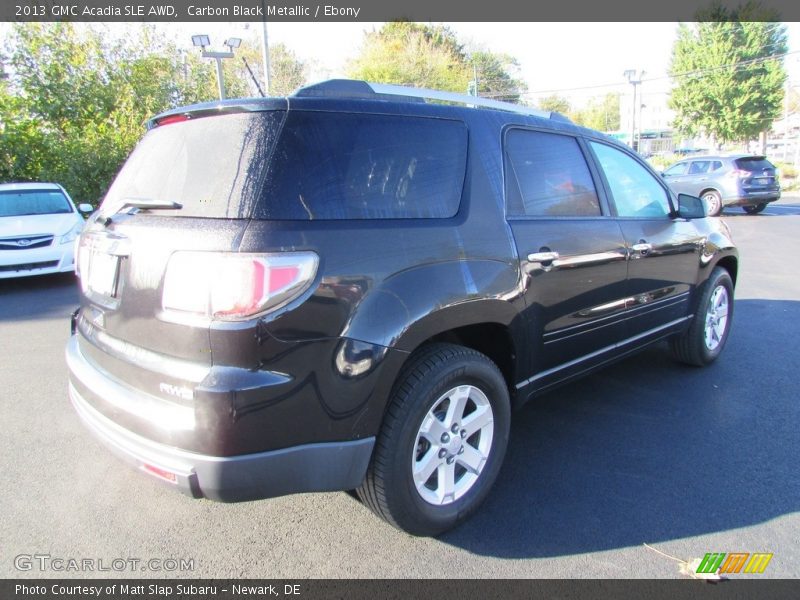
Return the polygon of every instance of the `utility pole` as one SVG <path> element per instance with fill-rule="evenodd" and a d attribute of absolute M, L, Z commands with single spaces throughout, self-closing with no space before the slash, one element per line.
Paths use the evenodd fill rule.
<path fill-rule="evenodd" d="M 643 129 L 642 125 L 643 119 L 643 112 L 646 106 L 643 102 L 639 106 L 639 118 L 638 137 L 637 150 L 641 155 L 642 151 L 642 133 Z"/>
<path fill-rule="evenodd" d="M 270 96 L 270 64 L 268 40 L 266 19 L 262 23 L 262 58 L 263 62 L 266 96 Z"/>
<path fill-rule="evenodd" d="M 623 74 L 623 75 L 633 87 L 633 95 L 631 113 L 631 121 L 630 146 L 633 150 L 635 146 L 636 114 L 637 92 L 637 87 L 642 81 L 643 76 L 645 75 L 645 71 L 627 70 Z"/>

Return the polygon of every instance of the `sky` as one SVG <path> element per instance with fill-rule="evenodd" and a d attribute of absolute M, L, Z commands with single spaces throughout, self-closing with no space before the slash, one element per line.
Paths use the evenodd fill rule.
<path fill-rule="evenodd" d="M 520 64 L 518 76 L 526 81 L 530 94 L 525 100 L 532 101 L 550 94 L 563 95 L 579 108 L 590 99 L 611 91 L 626 92 L 631 88 L 622 74 L 626 69 L 645 70 L 642 94 L 666 94 L 670 85 L 666 74 L 678 25 L 674 23 L 446 23 L 469 49 L 485 49 L 514 56 Z M 381 23 L 268 23 L 269 44 L 284 43 L 302 59 L 310 63 L 310 81 L 343 76 L 347 59 L 356 55 L 365 31 L 379 28 Z M 191 52 L 191 34 L 209 33 L 213 45 L 220 47 L 227 37 L 246 37 L 260 35 L 261 23 L 165 23 L 156 25 Z M 786 62 L 790 85 L 800 86 L 800 23 L 787 23 L 789 51 Z M 131 24 L 112 24 L 109 29 L 122 35 Z M 3 27 L 9 24 L 0 24 L 0 37 L 4 37 Z"/>
<path fill-rule="evenodd" d="M 520 64 L 518 74 L 528 85 L 529 95 L 526 100 L 533 101 L 547 95 L 556 94 L 567 97 L 574 106 L 580 107 L 591 99 L 609 92 L 626 92 L 631 89 L 622 73 L 627 69 L 645 70 L 645 82 L 640 91 L 645 95 L 665 95 L 671 86 L 667 74 L 678 23 L 446 23 L 469 49 L 485 49 L 514 56 Z M 302 59 L 312 63 L 311 81 L 342 76 L 347 59 L 357 54 L 365 31 L 379 28 L 382 23 L 268 23 L 269 44 L 283 42 Z M 261 33 L 261 24 L 225 23 L 193 23 L 172 26 L 179 40 L 184 36 L 188 45 L 191 33 L 210 33 L 213 42 L 220 43 L 229 36 L 242 37 Z M 786 23 L 789 51 L 797 53 L 787 57 L 786 63 L 790 84 L 800 85 L 800 23 Z"/>

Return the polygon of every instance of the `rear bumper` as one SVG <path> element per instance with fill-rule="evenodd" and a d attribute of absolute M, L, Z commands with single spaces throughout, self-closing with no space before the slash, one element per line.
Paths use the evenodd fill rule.
<path fill-rule="evenodd" d="M 375 441 L 375 437 L 335 442 L 315 443 L 251 454 L 221 457 L 192 452 L 148 439 L 125 428 L 102 414 L 83 397 L 77 386 L 70 380 L 69 395 L 77 414 L 94 435 L 125 462 L 186 494 L 222 501 L 239 501 L 273 497 L 294 493 L 345 490 L 358 487 L 363 481 Z M 77 377 L 82 387 L 102 391 L 103 396 L 112 403 L 130 401 L 125 397 L 113 398 L 115 394 L 126 394 L 127 390 L 120 388 L 101 373 L 92 369 L 81 368 L 85 363 L 74 335 L 67 347 L 67 359 L 72 377 Z"/>
<path fill-rule="evenodd" d="M 780 189 L 776 190 L 754 191 L 744 191 L 735 197 L 723 199 L 723 206 L 750 206 L 777 201 L 781 196 Z"/>

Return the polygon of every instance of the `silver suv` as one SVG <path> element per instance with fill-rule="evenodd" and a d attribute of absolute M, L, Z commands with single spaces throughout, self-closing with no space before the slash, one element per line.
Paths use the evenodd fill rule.
<path fill-rule="evenodd" d="M 775 166 L 762 155 L 746 155 L 712 156 L 708 155 L 687 158 L 669 167 L 662 175 L 671 188 L 677 193 L 683 193 L 699 197 L 705 201 L 708 216 L 718 216 L 725 206 L 742 206 L 747 214 L 757 214 L 764 210 L 769 202 L 777 201 L 780 197 L 780 189 Z"/>

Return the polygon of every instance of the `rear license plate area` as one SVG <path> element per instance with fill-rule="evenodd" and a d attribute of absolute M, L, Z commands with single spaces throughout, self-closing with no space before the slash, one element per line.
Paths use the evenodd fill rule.
<path fill-rule="evenodd" d="M 92 251 L 90 257 L 88 279 L 88 290 L 97 294 L 111 298 L 116 297 L 118 273 L 119 267 L 119 258 L 116 256 L 96 251 Z"/>

